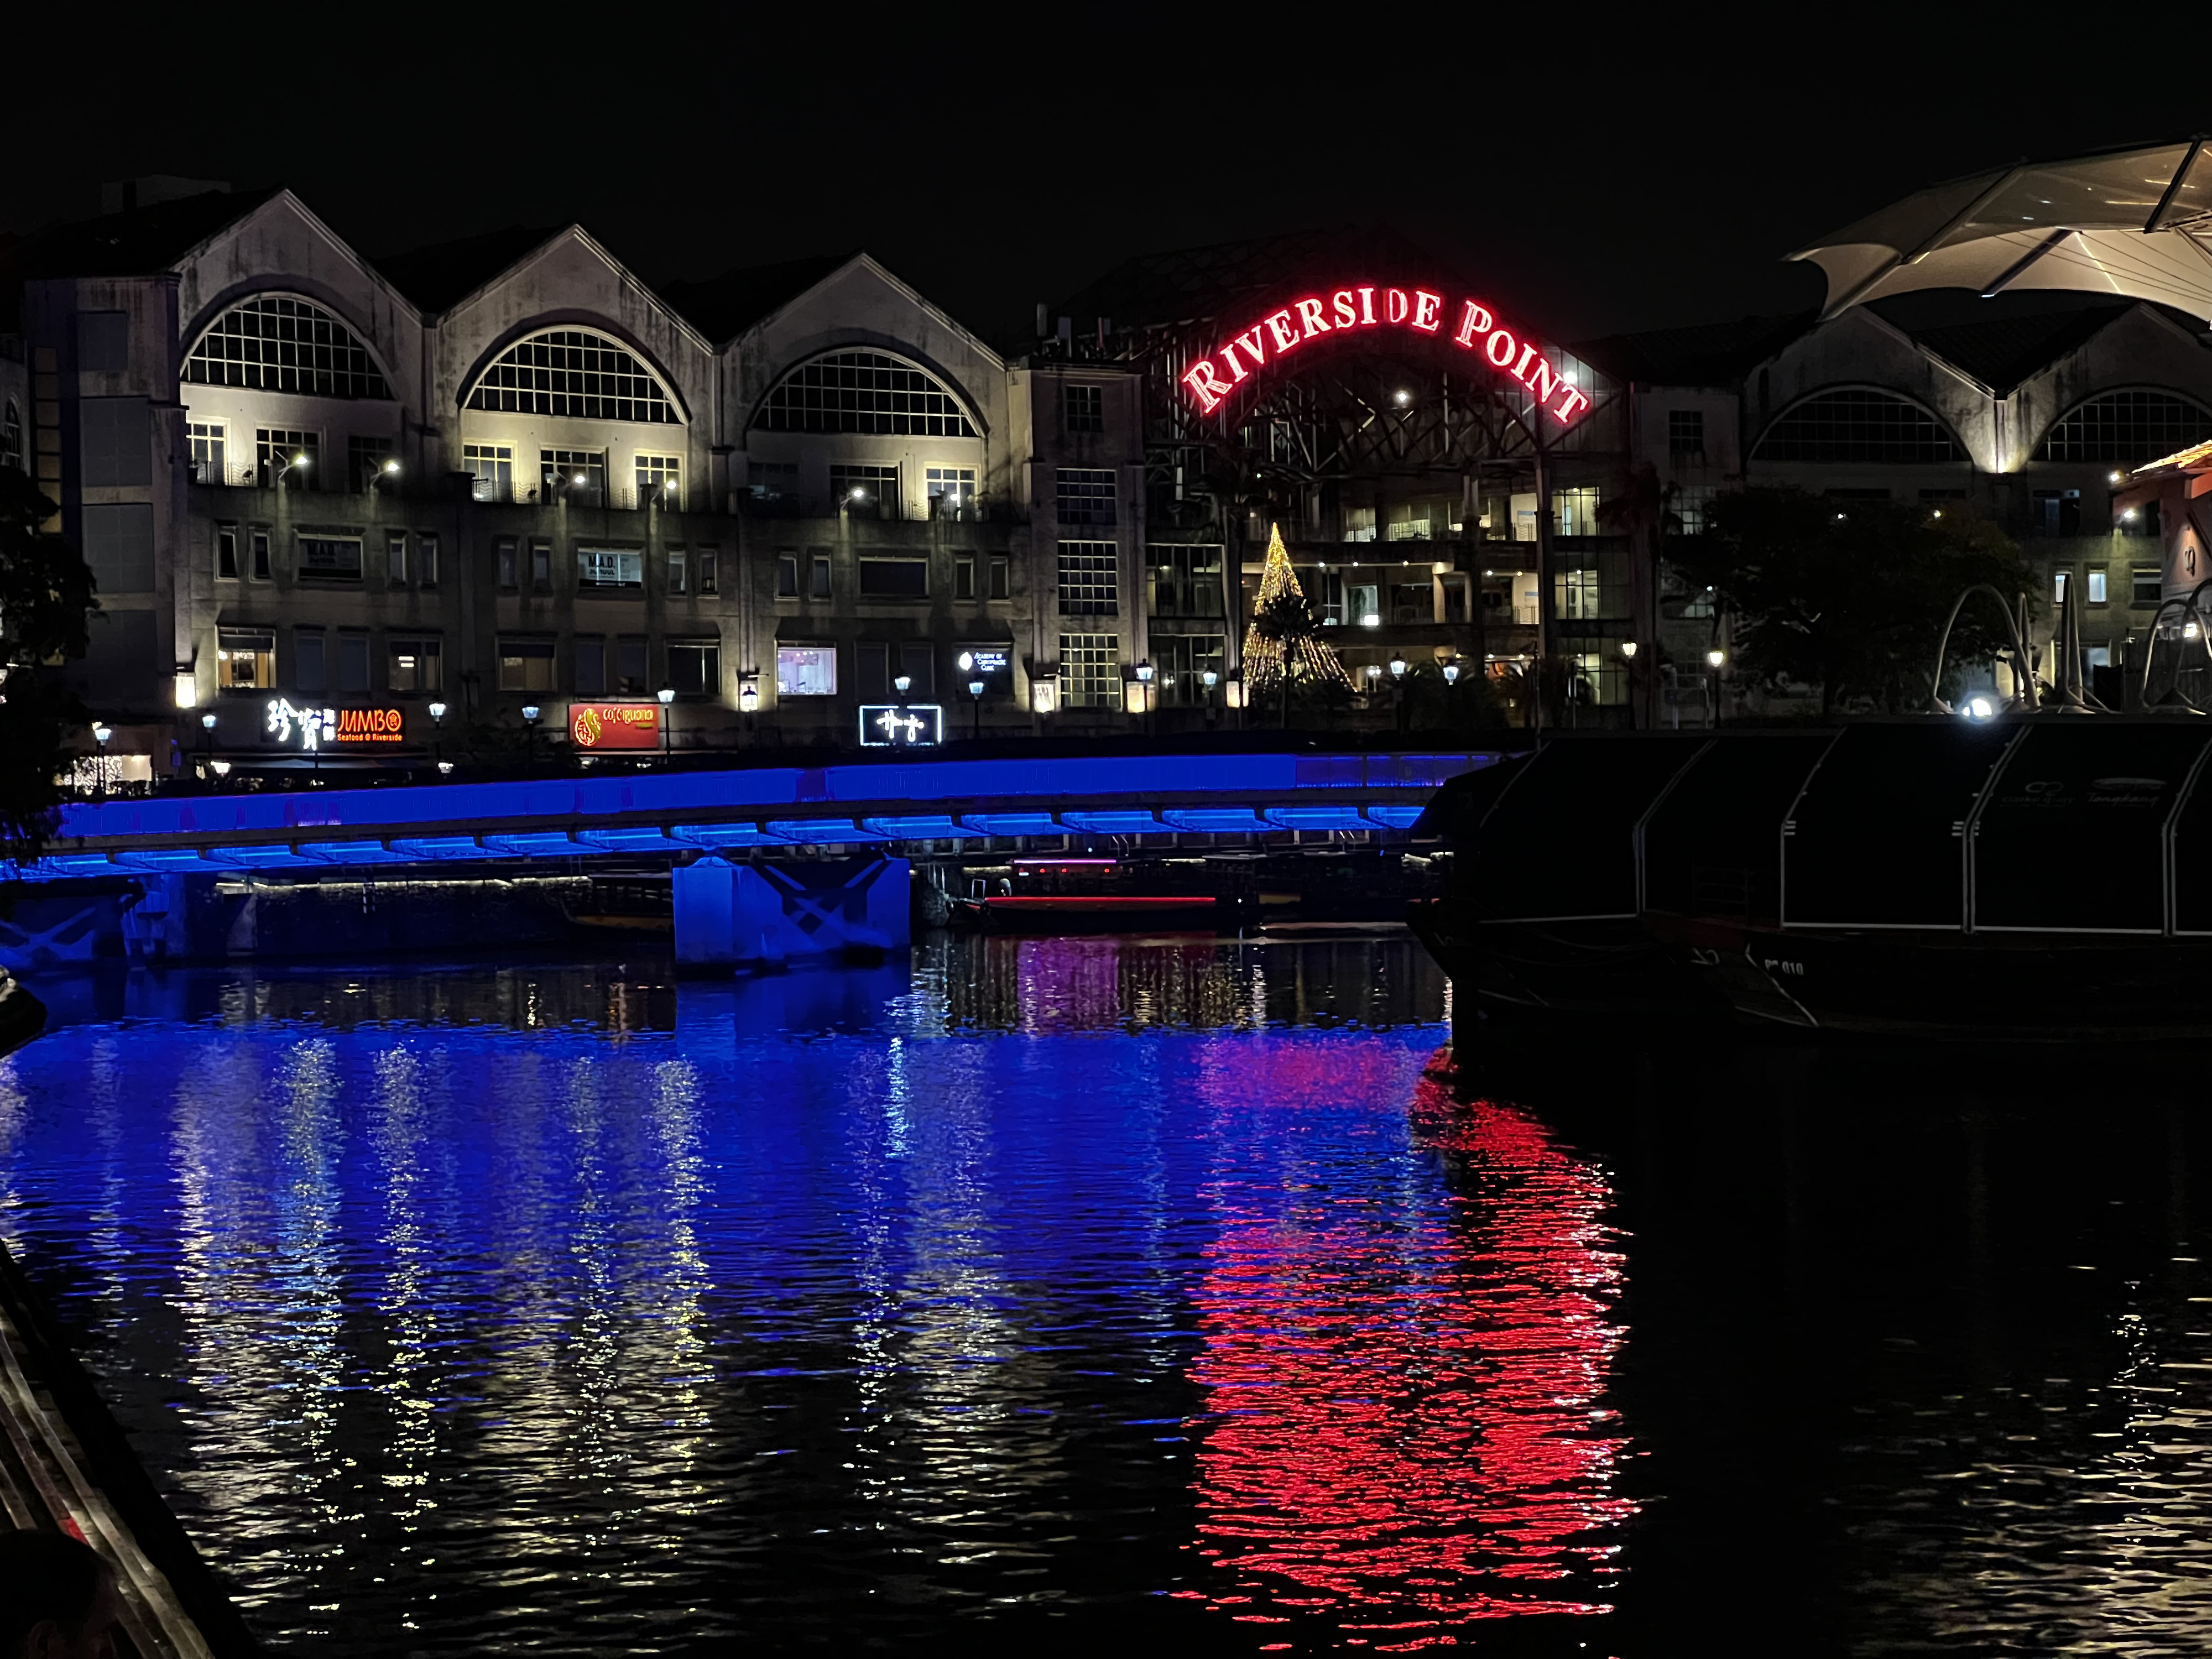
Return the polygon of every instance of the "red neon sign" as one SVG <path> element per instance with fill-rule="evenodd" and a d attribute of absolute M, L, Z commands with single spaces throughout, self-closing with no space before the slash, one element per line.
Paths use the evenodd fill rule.
<path fill-rule="evenodd" d="M 1404 327 L 1431 336 L 1441 335 L 1448 315 L 1456 318 L 1450 341 L 1518 381 L 1560 425 L 1571 424 L 1590 407 L 1590 398 L 1570 384 L 1537 343 L 1522 340 L 1501 324 L 1489 307 L 1470 297 L 1449 312 L 1443 295 L 1421 288 L 1356 285 L 1292 301 L 1232 337 L 1211 357 L 1201 359 L 1180 378 L 1201 414 L 1211 414 L 1258 368 L 1281 359 L 1316 336 L 1383 327 Z"/>

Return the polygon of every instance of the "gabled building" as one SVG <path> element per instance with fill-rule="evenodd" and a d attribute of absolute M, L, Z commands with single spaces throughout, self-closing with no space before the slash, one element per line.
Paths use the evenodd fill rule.
<path fill-rule="evenodd" d="M 199 755 L 247 766 L 297 760 L 301 730 L 277 710 L 368 706 L 401 741 L 356 757 L 422 753 L 439 735 L 432 718 L 562 729 L 567 706 L 610 699 L 671 702 L 674 742 L 736 741 L 754 727 L 785 740 L 857 740 L 864 706 L 944 705 L 960 729 L 1124 724 L 1143 621 L 1119 602 L 1136 587 L 1144 534 L 1138 410 L 1121 370 L 1012 363 L 864 253 L 772 266 L 656 290 L 581 228 L 508 231 L 373 263 L 286 191 L 208 192 L 56 229 L 0 247 L 0 409 L 9 460 L 33 472 L 95 571 L 102 604 L 90 656 L 74 671 L 93 709 L 157 775 Z M 1085 648 L 1063 673 L 1056 537 L 1032 532 L 1038 514 L 1097 550 Z"/>
<path fill-rule="evenodd" d="M 1810 313 L 1595 341 L 1580 349 L 1631 384 L 1634 453 L 1658 470 L 1682 535 L 1701 534 L 1706 506 L 1717 493 L 1748 485 L 1796 486 L 1837 503 L 1877 499 L 1984 516 L 2019 540 L 2034 567 L 2044 605 L 2033 644 L 2048 653 L 2053 600 L 2066 583 L 2080 580 L 2087 671 L 2104 671 L 2116 707 L 2118 664 L 2145 643 L 2144 629 L 2173 583 L 2154 512 L 2125 515 L 2117 495 L 2130 470 L 2212 435 L 2212 354 L 2203 326 L 2188 315 L 2144 301 L 2046 294 L 1984 300 L 1953 294 L 1906 295 L 1852 307 L 1822 322 Z M 1707 599 L 1672 579 L 1661 544 L 1652 715 L 1681 724 L 1707 718 L 1713 694 L 1702 659 L 1726 628 Z M 1786 712 L 1789 698 L 1760 705 Z"/>

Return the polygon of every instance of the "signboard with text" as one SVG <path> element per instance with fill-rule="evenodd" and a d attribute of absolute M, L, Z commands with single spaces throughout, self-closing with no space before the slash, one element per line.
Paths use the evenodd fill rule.
<path fill-rule="evenodd" d="M 402 744 L 404 740 L 404 709 L 393 704 L 343 707 L 297 706 L 283 697 L 275 697 L 266 702 L 262 735 L 281 747 L 313 753 L 328 748 Z"/>
<path fill-rule="evenodd" d="M 1329 337 L 1399 329 L 1442 340 L 1488 365 L 1489 372 L 1519 381 L 1534 404 L 1562 427 L 1572 424 L 1592 405 L 1589 392 L 1576 384 L 1577 371 L 1553 349 L 1515 333 L 1482 301 L 1418 287 L 1356 284 L 1293 300 L 1228 340 L 1180 376 L 1186 391 L 1200 414 L 1211 414 L 1258 371 L 1291 355 L 1308 342 Z"/>
<path fill-rule="evenodd" d="M 935 704 L 908 704 L 904 705 L 863 705 L 860 711 L 860 738 L 863 746 L 928 746 L 943 741 L 943 709 Z"/>
<path fill-rule="evenodd" d="M 659 747 L 661 709 L 657 703 L 575 702 L 569 705 L 568 725 L 570 740 L 576 748 L 586 750 L 649 750 Z"/>

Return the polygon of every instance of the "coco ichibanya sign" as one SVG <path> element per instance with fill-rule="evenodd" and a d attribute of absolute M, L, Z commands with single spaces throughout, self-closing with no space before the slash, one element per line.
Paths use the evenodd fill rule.
<path fill-rule="evenodd" d="M 1200 414 L 1211 414 L 1260 368 L 1285 358 L 1310 341 L 1332 335 L 1397 327 L 1443 339 L 1486 361 L 1492 370 L 1522 383 L 1534 402 L 1562 426 L 1571 424 L 1590 407 L 1590 398 L 1571 383 L 1543 346 L 1516 336 L 1480 301 L 1471 298 L 1449 301 L 1443 294 L 1422 288 L 1360 284 L 1296 300 L 1255 322 L 1182 374 L 1182 383 Z"/>

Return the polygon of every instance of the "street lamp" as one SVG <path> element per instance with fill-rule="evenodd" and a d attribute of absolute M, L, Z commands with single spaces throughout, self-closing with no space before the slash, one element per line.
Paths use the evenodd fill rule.
<path fill-rule="evenodd" d="M 973 712 L 973 735 L 980 742 L 980 716 L 981 702 L 986 689 L 986 682 L 980 678 L 970 679 L 966 685 L 971 699 Z"/>
<path fill-rule="evenodd" d="M 292 459 L 278 468 L 271 477 L 270 486 L 273 489 L 281 488 L 284 478 L 287 474 L 295 471 L 305 471 L 311 467 L 311 459 L 303 452 L 295 455 Z"/>
<path fill-rule="evenodd" d="M 676 695 L 672 688 L 663 687 L 655 694 L 662 712 L 661 720 L 664 751 L 664 766 L 667 764 L 670 759 L 672 739 L 672 704 Z"/>
<path fill-rule="evenodd" d="M 106 778 L 105 757 L 107 744 L 113 734 L 112 728 L 104 724 L 95 722 L 91 729 L 99 750 L 96 775 L 96 796 L 104 799 Z"/>
<path fill-rule="evenodd" d="M 428 711 L 434 723 L 434 757 L 437 762 L 441 775 L 450 773 L 451 766 L 442 761 L 442 721 L 447 712 L 447 706 L 443 701 L 434 701 L 428 705 Z"/>
<path fill-rule="evenodd" d="M 1625 659 L 1632 660 L 1637 656 L 1639 647 L 1638 641 L 1631 639 L 1622 641 L 1620 647 L 1621 655 Z"/>
<path fill-rule="evenodd" d="M 525 705 L 520 712 L 526 726 L 526 758 L 529 769 L 534 770 L 535 754 L 534 744 L 535 732 L 541 718 L 541 708 L 538 704 Z"/>
<path fill-rule="evenodd" d="M 1705 658 L 1710 672 L 1708 678 L 1711 700 L 1711 726 L 1717 726 L 1721 705 L 1720 673 L 1728 658 L 1723 647 L 1715 645 L 1707 651 Z"/>
<path fill-rule="evenodd" d="M 1155 672 L 1148 659 L 1142 659 L 1134 667 L 1134 676 L 1141 688 L 1143 730 L 1149 735 L 1152 726 L 1152 690 Z"/>
<path fill-rule="evenodd" d="M 203 731 L 203 747 L 204 757 L 212 759 L 212 736 L 217 722 L 217 717 L 212 710 L 201 715 L 200 722 Z"/>
<path fill-rule="evenodd" d="M 1217 671 L 1208 669 L 1201 672 L 1200 678 L 1205 696 L 1206 718 L 1209 731 L 1214 726 L 1217 718 L 1214 694 L 1221 681 L 1221 674 Z"/>

